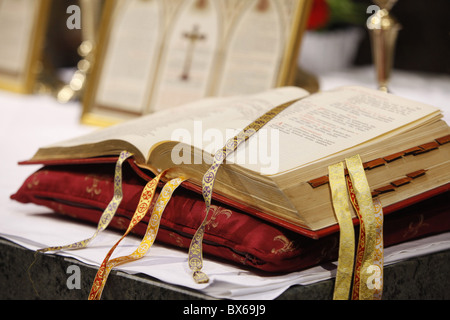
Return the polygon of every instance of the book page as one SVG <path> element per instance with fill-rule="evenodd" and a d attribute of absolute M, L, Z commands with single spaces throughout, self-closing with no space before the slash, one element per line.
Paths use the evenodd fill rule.
<path fill-rule="evenodd" d="M 409 129 L 439 115 L 441 110 L 430 106 L 378 91 L 356 87 L 347 87 L 331 91 L 318 93 L 296 102 L 266 125 L 266 132 L 272 130 L 279 133 L 275 138 L 268 139 L 263 136 L 264 131 L 258 133 L 254 139 L 259 139 L 264 143 L 259 143 L 259 163 L 245 163 L 246 168 L 269 175 L 284 172 L 305 165 L 341 151 L 351 148 L 375 139 L 382 139 Z M 266 148 L 261 153 L 260 148 Z"/>
<path fill-rule="evenodd" d="M 283 87 L 252 95 L 224 98 L 207 98 L 181 106 L 146 115 L 117 125 L 98 130 L 81 137 L 54 144 L 41 149 L 69 147 L 102 142 L 108 140 L 124 140 L 134 145 L 146 157 L 151 149 L 156 143 L 169 140 L 182 142 L 205 150 L 210 154 L 223 147 L 227 139 L 232 137 L 240 130 L 264 113 L 276 106 L 308 95 L 305 90 L 294 87 Z"/>

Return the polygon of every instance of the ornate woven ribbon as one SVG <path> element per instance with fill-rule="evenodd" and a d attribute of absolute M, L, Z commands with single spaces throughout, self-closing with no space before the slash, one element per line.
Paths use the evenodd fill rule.
<path fill-rule="evenodd" d="M 365 231 L 364 222 L 355 195 L 352 183 L 349 177 L 347 177 L 347 183 L 351 201 L 360 221 L 360 230 L 357 253 L 356 257 L 354 275 L 352 295 L 352 300 L 359 300 L 360 290 L 360 285 L 366 286 L 369 289 L 373 290 L 373 299 L 380 300 L 382 295 L 383 279 L 384 248 L 383 239 L 383 212 L 381 203 L 379 199 L 373 199 L 375 222 L 376 242 L 373 267 L 369 267 L 368 272 L 373 274 L 368 279 L 369 283 L 361 284 L 361 268 L 364 255 L 365 243 Z"/>
<path fill-rule="evenodd" d="M 372 277 L 369 277 L 369 283 L 365 283 L 369 288 L 373 287 L 373 300 L 381 300 L 382 296 L 383 286 L 383 280 L 384 252 L 383 229 L 384 216 L 381 203 L 379 199 L 374 199 L 373 203 L 375 211 L 376 231 L 376 242 L 374 259 L 373 266 L 372 270 L 367 271 L 373 271 Z"/>
<path fill-rule="evenodd" d="M 205 283 L 209 281 L 208 276 L 200 270 L 203 268 L 202 243 L 211 203 L 214 182 L 215 180 L 216 174 L 220 166 L 229 154 L 235 151 L 240 144 L 249 138 L 268 122 L 285 109 L 297 100 L 295 100 L 276 107 L 267 112 L 242 130 L 239 134 L 227 141 L 226 145 L 221 149 L 216 152 L 211 166 L 203 176 L 202 185 L 202 192 L 206 206 L 206 213 L 203 222 L 197 230 L 191 242 L 189 250 L 188 263 L 190 268 L 193 272 L 193 277 L 196 283 Z"/>
<path fill-rule="evenodd" d="M 157 199 L 150 218 L 146 232 L 141 242 L 136 250 L 131 255 L 123 256 L 110 260 L 106 265 L 105 271 L 102 276 L 102 282 L 95 295 L 91 293 L 88 299 L 100 299 L 109 274 L 112 269 L 117 266 L 140 259 L 145 256 L 145 255 L 153 244 L 157 235 L 161 218 L 166 206 L 175 190 L 182 182 L 186 180 L 184 177 L 173 179 L 166 183 Z"/>
<path fill-rule="evenodd" d="M 122 236 L 116 243 L 109 251 L 103 261 L 97 273 L 92 286 L 91 291 L 89 295 L 89 299 L 96 299 L 99 291 L 102 287 L 103 281 L 104 276 L 106 267 L 109 260 L 114 251 L 120 243 L 128 234 L 143 218 L 147 213 L 151 205 L 155 192 L 158 183 L 162 176 L 164 176 L 167 171 L 165 170 L 146 184 L 142 193 L 136 210 L 126 231 Z"/>
<path fill-rule="evenodd" d="M 352 157 L 345 159 L 349 175 L 348 183 L 350 195 L 350 199 L 357 213 L 360 220 L 360 235 L 355 265 L 355 269 L 354 288 L 352 296 L 353 299 L 368 300 L 374 299 L 375 287 L 378 287 L 377 274 L 374 275 L 380 266 L 374 263 L 379 263 L 380 257 L 380 247 L 377 247 L 377 238 L 381 237 L 377 233 L 382 231 L 382 225 L 380 228 L 380 217 L 379 219 L 381 205 L 377 205 L 377 219 L 375 215 L 375 209 L 370 190 L 362 163 L 359 154 Z M 382 238 L 381 240 L 381 258 L 382 256 Z M 381 218 L 381 226 L 382 224 L 382 216 Z M 375 279 L 375 286 L 373 282 Z"/>
<path fill-rule="evenodd" d="M 348 194 L 345 180 L 344 167 L 342 162 L 332 165 L 328 167 L 329 177 L 329 181 L 334 211 L 337 218 L 340 230 L 340 238 L 337 270 L 333 298 L 335 300 L 347 300 L 349 296 L 352 279 L 354 259 L 355 244 L 354 227 L 349 206 Z"/>
<path fill-rule="evenodd" d="M 359 232 L 358 246 L 356 255 L 355 260 L 355 265 L 353 285 L 352 294 L 352 299 L 358 301 L 359 297 L 360 278 L 362 262 L 364 257 L 365 241 L 365 231 L 364 220 L 361 214 L 356 198 L 351 180 L 349 176 L 347 176 L 346 179 L 350 197 L 350 200 L 357 214 L 359 221 L 360 225 Z"/>
<path fill-rule="evenodd" d="M 114 216 L 121 202 L 123 197 L 122 186 L 122 166 L 125 160 L 132 156 L 132 154 L 126 151 L 122 151 L 116 163 L 115 169 L 114 182 L 114 194 L 112 199 L 103 213 L 99 220 L 97 228 L 93 236 L 87 239 L 73 243 L 68 245 L 56 246 L 49 247 L 37 250 L 38 252 L 42 252 L 64 250 L 78 249 L 87 247 L 90 242 L 101 232 L 107 227 Z"/>

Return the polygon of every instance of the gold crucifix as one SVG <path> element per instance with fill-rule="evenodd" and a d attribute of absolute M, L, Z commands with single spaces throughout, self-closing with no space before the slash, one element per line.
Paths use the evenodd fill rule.
<path fill-rule="evenodd" d="M 269 0 L 260 0 L 257 6 L 257 10 L 262 12 L 266 11 L 269 7 L 270 3 L 269 4 Z"/>
<path fill-rule="evenodd" d="M 189 40 L 189 42 L 185 60 L 184 62 L 183 71 L 181 75 L 181 79 L 185 81 L 187 81 L 189 77 L 189 73 L 192 62 L 192 59 L 195 45 L 197 40 L 202 40 L 207 39 L 205 35 L 199 33 L 199 30 L 198 25 L 194 25 L 193 28 L 192 32 L 187 32 L 183 34 L 183 37 Z"/>

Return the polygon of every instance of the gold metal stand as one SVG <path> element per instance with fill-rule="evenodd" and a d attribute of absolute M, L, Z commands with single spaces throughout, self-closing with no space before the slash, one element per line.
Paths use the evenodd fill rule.
<path fill-rule="evenodd" d="M 367 25 L 371 38 L 372 48 L 372 52 L 375 66 L 378 85 L 379 90 L 388 92 L 388 86 L 390 79 L 394 56 L 395 48 L 398 32 L 401 28 L 401 26 L 394 18 L 390 16 L 389 11 L 396 2 L 398 0 L 374 0 L 374 2 L 380 9 L 373 14 L 369 20 Z"/>
<path fill-rule="evenodd" d="M 63 81 L 58 77 L 57 72 L 54 68 L 52 62 L 44 57 L 41 62 L 37 77 L 38 79 L 34 91 L 37 93 L 53 95 L 59 102 L 64 103 L 75 100 L 81 99 L 84 91 L 86 80 L 92 68 L 94 61 L 94 51 L 97 40 L 97 31 L 101 16 L 102 10 L 103 0 L 79 0 L 81 12 L 81 33 L 82 41 L 77 50 L 80 60 L 77 64 L 77 68 L 70 79 L 67 83 Z"/>
<path fill-rule="evenodd" d="M 78 48 L 78 53 L 82 59 L 77 63 L 77 69 L 73 75 L 69 83 L 65 85 L 57 91 L 56 96 L 57 100 L 64 103 L 73 100 L 78 99 L 82 95 L 85 84 L 94 59 L 94 55 L 93 53 L 97 39 L 97 29 L 101 14 L 102 0 L 79 0 L 82 14 L 82 37 L 83 41 Z"/>

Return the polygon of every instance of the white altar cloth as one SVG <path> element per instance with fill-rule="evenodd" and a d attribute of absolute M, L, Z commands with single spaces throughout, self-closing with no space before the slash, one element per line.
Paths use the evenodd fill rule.
<path fill-rule="evenodd" d="M 71 222 L 65 219 L 57 219 L 50 209 L 30 204 L 24 205 L 13 201 L 9 198 L 29 175 L 37 170 L 38 166 L 18 166 L 17 161 L 29 159 L 39 147 L 86 133 L 97 129 L 79 124 L 81 109 L 80 103 L 59 104 L 53 98 L 44 96 L 24 96 L 0 91 L 0 105 L 3 113 L 0 120 L 1 139 L 0 146 L 3 153 L 0 169 L 1 182 L 0 191 L 0 236 L 32 250 L 54 245 L 67 244 L 90 237 L 95 232 L 95 226 Z M 205 257 L 204 270 L 210 278 L 210 283 L 199 285 L 194 283 L 187 265 L 187 252 L 161 245 L 156 243 L 144 259 L 116 268 L 127 273 L 145 273 L 164 282 L 193 289 L 215 298 L 238 299 L 274 299 L 291 286 L 296 285 L 305 285 L 333 278 L 336 270 L 319 266 L 302 271 L 279 276 L 262 276 L 257 273 L 242 269 L 236 266 L 217 262 Z M 450 77 L 444 75 L 439 77 L 411 74 L 404 72 L 394 72 L 391 90 L 397 94 L 428 103 L 443 109 L 446 121 L 450 124 Z M 391 247 L 385 249 L 385 266 L 408 258 L 448 249 L 450 248 L 450 233 L 446 233 Z M 97 237 L 87 249 L 56 253 L 60 255 L 71 257 L 90 265 L 99 266 L 112 245 L 118 240 L 121 234 L 107 230 Z M 322 76 L 320 80 L 322 90 L 342 85 L 351 84 L 373 86 L 372 69 L 363 68 Z M 134 236 L 127 236 L 114 253 L 113 257 L 129 254 L 139 245 L 140 239 Z"/>

